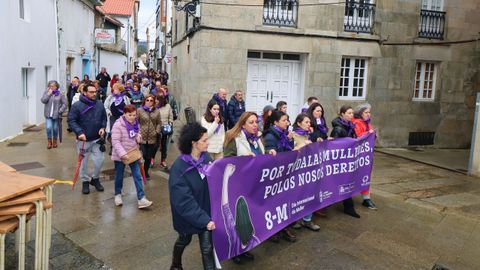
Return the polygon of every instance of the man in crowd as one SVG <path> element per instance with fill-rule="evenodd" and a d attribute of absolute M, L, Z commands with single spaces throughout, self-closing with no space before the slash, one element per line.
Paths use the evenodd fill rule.
<path fill-rule="evenodd" d="M 103 67 L 102 66 L 101 71 L 96 77 L 96 79 L 97 81 L 98 79 L 100 88 L 99 91 L 101 91 L 102 101 L 103 102 L 105 101 L 107 94 L 108 84 L 111 79 L 110 75 L 107 72 L 105 67 Z"/>
<path fill-rule="evenodd" d="M 313 96 L 308 98 L 306 103 L 302 106 L 301 111 L 301 113 L 306 113 L 310 105 L 314 103 L 318 103 L 318 98 Z"/>
<path fill-rule="evenodd" d="M 233 94 L 227 106 L 228 124 L 229 129 L 233 128 L 233 127 L 237 122 L 240 117 L 245 111 L 245 103 L 243 99 L 243 92 L 240 90 L 236 90 L 234 96 Z"/>
<path fill-rule="evenodd" d="M 213 100 L 217 102 L 218 105 L 219 103 L 220 109 L 220 113 L 225 121 L 228 121 L 227 108 L 227 99 L 226 101 L 227 95 L 227 90 L 223 88 L 220 88 L 217 93 L 216 93 L 213 95 L 211 100 Z M 228 130 L 228 125 L 226 124 L 224 125 L 225 131 Z"/>
<path fill-rule="evenodd" d="M 80 169 L 80 177 L 83 183 L 82 194 L 89 194 L 89 185 L 93 185 L 98 192 L 103 192 L 104 188 L 100 182 L 99 177 L 104 158 L 103 152 L 105 151 L 103 136 L 104 136 L 107 122 L 105 109 L 102 103 L 96 99 L 97 95 L 97 91 L 95 87 L 92 83 L 86 83 L 83 87 L 79 102 L 73 104 L 68 116 L 68 124 L 70 129 L 76 134 L 77 138 L 76 146 L 79 153 L 83 151 L 84 157 Z M 88 172 L 88 160 L 91 155 L 94 169 L 90 179 Z"/>
<path fill-rule="evenodd" d="M 68 109 L 70 110 L 72 104 L 72 100 L 74 96 L 78 91 L 78 89 L 80 82 L 79 78 L 76 75 L 72 80 L 68 88 L 67 93 Z"/>

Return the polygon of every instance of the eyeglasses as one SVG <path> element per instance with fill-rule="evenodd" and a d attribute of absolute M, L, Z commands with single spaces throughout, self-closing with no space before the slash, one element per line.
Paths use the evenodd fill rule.
<path fill-rule="evenodd" d="M 95 94 L 98 92 L 96 91 L 87 91 L 87 93 L 91 94 Z"/>
<path fill-rule="evenodd" d="M 155 100 L 151 99 L 147 99 L 146 102 L 153 102 Z"/>

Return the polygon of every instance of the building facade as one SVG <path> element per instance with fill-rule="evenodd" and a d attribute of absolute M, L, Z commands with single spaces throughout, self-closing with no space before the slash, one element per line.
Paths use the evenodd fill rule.
<path fill-rule="evenodd" d="M 480 46 L 477 41 L 480 28 L 480 2 L 473 0 L 395 0 L 375 1 L 369 0 L 341 1 L 321 0 L 314 3 L 294 0 L 268 0 L 220 1 L 214 0 L 197 5 L 194 13 L 174 12 L 172 36 L 173 50 L 172 82 L 175 93 L 184 106 L 191 106 L 198 112 L 202 112 L 211 96 L 220 87 L 227 87 L 232 95 L 235 89 L 245 90 L 247 110 L 260 112 L 264 106 L 282 100 L 287 101 L 290 116 L 295 117 L 308 96 L 317 96 L 325 109 L 328 122 L 335 117 L 341 104 L 353 105 L 368 102 L 372 105 L 373 121 L 379 132 L 378 146 L 403 147 L 410 145 L 431 145 L 444 148 L 464 148 L 470 145 L 476 94 L 480 88 Z"/>
<path fill-rule="evenodd" d="M 47 81 L 57 79 L 58 64 L 56 22 L 56 0 L 20 0 L 18 1 L 0 1 L 0 32 L 4 38 L 0 43 L 0 54 L 2 61 L 0 68 L 0 78 L 5 84 L 0 93 L 0 99 L 4 101 L 3 106 L 2 126 L 0 130 L 0 141 L 13 137 L 22 132 L 24 128 L 44 121 L 43 111 L 44 105 L 39 101 L 47 87 Z"/>

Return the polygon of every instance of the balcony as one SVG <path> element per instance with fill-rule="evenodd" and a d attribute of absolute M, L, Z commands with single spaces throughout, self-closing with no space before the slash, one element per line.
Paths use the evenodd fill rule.
<path fill-rule="evenodd" d="M 439 11 L 425 10 L 422 9 L 420 13 L 420 20 L 418 36 L 422 38 L 437 39 L 443 39 L 444 34 L 445 18 L 446 12 Z"/>
<path fill-rule="evenodd" d="M 298 8 L 298 0 L 264 0 L 263 25 L 271 25 L 291 27 L 296 27 L 297 22 Z"/>
<path fill-rule="evenodd" d="M 344 27 L 344 31 L 348 32 L 367 33 L 372 33 L 374 20 L 375 8 L 375 4 L 366 3 L 362 0 L 359 1 L 361 2 L 347 1 L 345 6 Z"/>

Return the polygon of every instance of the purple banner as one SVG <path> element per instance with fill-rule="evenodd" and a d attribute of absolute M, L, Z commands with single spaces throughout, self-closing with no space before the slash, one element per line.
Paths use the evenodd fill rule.
<path fill-rule="evenodd" d="M 224 158 L 215 162 L 209 169 L 208 177 L 211 202 L 212 220 L 216 223 L 216 228 L 213 232 L 213 240 L 217 255 L 220 261 L 226 260 L 249 250 L 290 224 L 317 210 L 350 197 L 359 192 L 368 189 L 370 184 L 370 176 L 373 164 L 373 153 L 375 134 L 370 134 L 358 139 L 344 138 L 310 144 L 297 151 L 280 153 L 275 156 L 265 155 L 254 157 L 249 156 Z"/>

